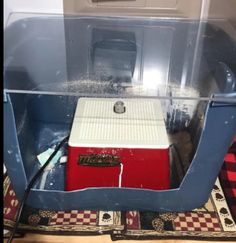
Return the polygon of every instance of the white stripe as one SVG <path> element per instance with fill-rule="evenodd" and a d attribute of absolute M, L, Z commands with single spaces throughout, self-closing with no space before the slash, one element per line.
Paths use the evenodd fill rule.
<path fill-rule="evenodd" d="M 226 226 L 224 221 L 225 217 L 222 216 L 219 211 L 222 207 L 226 208 L 229 214 L 227 217 L 229 219 L 233 222 L 234 222 L 233 218 L 232 217 L 229 209 L 221 186 L 218 177 L 215 184 L 216 185 L 217 185 L 220 190 L 220 194 L 223 196 L 223 200 L 221 201 L 217 201 L 215 197 L 216 192 L 212 191 L 212 193 L 211 193 L 216 209 L 220 219 L 222 227 L 223 227 L 224 231 L 236 231 L 236 227 L 235 223 L 232 227 L 228 227 Z"/>
<path fill-rule="evenodd" d="M 120 170 L 119 179 L 119 187 L 121 187 L 122 183 L 122 179 L 123 169 L 123 165 L 121 162 L 120 166 Z"/>

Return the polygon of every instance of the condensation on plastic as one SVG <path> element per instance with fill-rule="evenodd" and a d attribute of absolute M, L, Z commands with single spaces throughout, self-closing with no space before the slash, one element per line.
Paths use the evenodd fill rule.
<path fill-rule="evenodd" d="M 223 69 L 218 62 L 221 56 L 225 60 L 224 54 L 217 53 L 216 49 L 225 48 L 224 53 L 232 54 L 227 59 L 233 59 L 234 44 L 228 35 L 213 24 L 205 22 L 187 20 L 154 18 L 150 19 L 138 18 L 71 17 L 40 15 L 15 14 L 10 17 L 8 27 L 5 33 L 5 53 L 4 60 L 5 88 L 6 92 L 60 95 L 73 95 L 103 97 L 158 97 L 162 99 L 180 100 L 185 99 L 207 100 L 212 99 L 213 94 L 219 92 L 219 87 L 224 85 L 225 80 L 216 81 L 217 77 L 211 74 L 212 71 L 216 72 L 219 68 Z M 119 47 L 122 43 L 123 47 Z"/>

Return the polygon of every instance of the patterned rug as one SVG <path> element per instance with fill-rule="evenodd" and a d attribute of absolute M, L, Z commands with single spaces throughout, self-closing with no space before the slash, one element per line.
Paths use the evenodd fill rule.
<path fill-rule="evenodd" d="M 46 211 L 25 206 L 19 227 L 21 233 L 28 232 L 32 232 L 52 234 L 89 235 L 100 234 L 110 234 L 112 240 L 131 239 L 178 239 L 189 239 L 232 240 L 236 240 L 236 225 L 229 209 L 222 189 L 218 178 L 213 190 L 210 198 L 203 208 L 196 209 L 192 212 L 180 213 L 168 213 L 146 212 L 131 211 L 127 212 L 95 211 L 84 210 L 86 211 L 74 210 L 68 212 L 60 211 Z M 4 181 L 4 229 L 11 229 L 14 223 L 14 219 L 18 205 L 18 201 L 12 188 L 9 177 L 6 177 Z"/>
<path fill-rule="evenodd" d="M 30 232 L 59 234 L 64 233 L 62 234 L 77 235 L 75 234 L 84 235 L 89 235 L 105 233 L 111 233 L 115 230 L 124 230 L 124 225 L 121 220 L 122 216 L 122 212 L 116 212 L 94 211 L 87 210 L 81 211 L 82 210 L 62 211 L 50 211 L 32 208 L 28 206 L 25 206 L 22 214 L 19 226 L 20 232 Z M 4 228 L 10 230 L 13 226 L 15 217 L 19 203 L 12 188 L 10 180 L 7 175 L 4 181 Z"/>
<path fill-rule="evenodd" d="M 229 240 L 236 241 L 236 227 L 235 222 L 230 212 L 222 189 L 219 181 L 217 178 L 214 188 L 208 201 L 203 208 L 196 209 L 190 212 L 180 213 L 167 213 L 145 212 L 139 212 L 135 211 L 131 212 L 126 212 L 126 219 L 125 230 L 124 232 L 118 231 L 114 231 L 112 235 L 112 240 L 131 239 L 175 239 L 208 240 Z"/>
<path fill-rule="evenodd" d="M 236 204 L 236 155 L 235 151 L 231 149 L 225 158 L 225 161 L 218 179 L 217 179 L 208 202 L 201 208 L 196 209 L 190 212 L 180 213 L 168 213 L 146 212 L 131 211 L 123 212 L 79 210 L 66 211 L 47 211 L 26 206 L 24 208 L 19 227 L 19 233 L 32 232 L 48 234 L 80 235 L 111 234 L 112 240 L 135 239 L 143 240 L 152 239 L 176 239 L 236 241 L 236 212 L 235 208 Z M 19 202 L 16 197 L 8 175 L 4 180 L 4 229 L 9 229 L 13 228 L 15 216 Z"/>
<path fill-rule="evenodd" d="M 229 153 L 226 155 L 224 163 L 219 176 L 221 185 L 222 185 L 231 213 L 235 220 L 236 218 L 236 150 L 233 154 L 230 150 Z"/>

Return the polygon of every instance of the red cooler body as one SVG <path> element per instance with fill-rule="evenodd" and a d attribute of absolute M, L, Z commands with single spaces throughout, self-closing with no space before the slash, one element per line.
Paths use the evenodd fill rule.
<path fill-rule="evenodd" d="M 114 187 L 137 188 L 160 190 L 170 189 L 169 144 L 161 108 L 160 101 L 151 99 L 145 100 L 136 99 L 82 98 L 78 101 L 69 141 L 69 145 L 67 169 L 66 188 L 67 191 L 96 187 Z"/>

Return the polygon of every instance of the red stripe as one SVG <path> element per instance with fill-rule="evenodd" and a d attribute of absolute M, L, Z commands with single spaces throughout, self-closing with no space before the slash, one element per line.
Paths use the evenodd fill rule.
<path fill-rule="evenodd" d="M 236 180 L 236 172 L 228 171 L 227 172 L 227 176 L 229 180 L 235 182 Z"/>
<path fill-rule="evenodd" d="M 228 153 L 225 157 L 225 161 L 228 162 L 236 163 L 236 158 L 235 154 L 231 153 Z"/>

